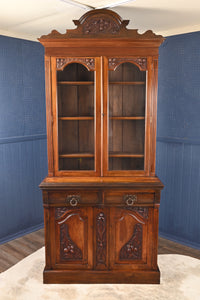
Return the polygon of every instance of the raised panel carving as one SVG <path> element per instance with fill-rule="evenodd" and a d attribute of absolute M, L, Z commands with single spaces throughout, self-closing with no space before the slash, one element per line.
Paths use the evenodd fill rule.
<path fill-rule="evenodd" d="M 88 259 L 88 216 L 87 209 L 67 208 L 56 208 L 57 221 L 56 222 L 56 239 L 59 246 L 57 250 L 57 261 L 60 262 L 65 261 L 65 263 L 69 263 L 75 261 L 80 261 L 81 265 L 87 263 Z"/>
<path fill-rule="evenodd" d="M 106 232 L 106 217 L 104 213 L 103 212 L 99 212 L 96 218 L 96 263 L 98 264 L 102 264 L 106 265 L 106 245 L 107 241 Z"/>
<path fill-rule="evenodd" d="M 65 223 L 60 226 L 60 256 L 62 260 L 82 260 L 83 256 L 83 254 L 81 250 L 79 248 L 73 241 L 71 237 L 69 235 L 68 227 Z"/>
<path fill-rule="evenodd" d="M 122 260 L 140 260 L 142 257 L 142 225 L 140 224 L 136 224 L 134 227 L 133 235 L 132 236 L 128 242 L 121 248 L 119 255 L 119 259 Z"/>

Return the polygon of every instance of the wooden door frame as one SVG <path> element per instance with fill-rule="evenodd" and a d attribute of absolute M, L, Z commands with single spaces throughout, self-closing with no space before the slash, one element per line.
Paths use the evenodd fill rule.
<path fill-rule="evenodd" d="M 149 162 L 150 158 L 150 149 L 151 131 L 150 127 L 151 113 L 151 81 L 152 76 L 150 67 L 151 65 L 149 58 L 147 58 L 146 81 L 146 87 L 145 108 L 145 139 L 144 162 L 144 170 L 116 171 L 109 171 L 108 169 L 109 161 L 108 163 L 109 145 L 109 123 L 108 119 L 109 115 L 109 101 L 108 97 L 109 93 L 108 89 L 109 87 L 108 72 L 109 70 L 108 61 L 110 57 L 103 57 L 103 139 L 104 143 L 103 152 L 103 175 L 106 176 L 149 176 L 150 170 L 150 166 Z M 138 65 L 134 63 L 134 59 L 139 58 L 138 56 L 136 57 L 131 56 L 129 59 L 129 62 L 133 61 L 132 63 L 138 66 Z M 123 61 L 127 62 L 127 56 Z M 116 57 L 121 59 L 124 57 Z M 113 55 L 112 58 L 116 58 Z"/>
<path fill-rule="evenodd" d="M 94 76 L 95 74 L 94 84 L 94 88 L 95 92 L 94 97 L 94 105 L 95 109 L 94 120 L 94 129 L 95 134 L 94 139 L 94 159 L 95 171 L 78 171 L 74 170 L 70 171 L 66 170 L 59 170 L 58 144 L 58 116 L 57 91 L 57 87 L 56 82 L 57 84 L 56 71 L 57 71 L 56 64 L 56 58 L 69 58 L 68 56 L 64 57 L 60 57 L 53 56 L 55 57 L 51 57 L 51 72 L 52 88 L 51 92 L 52 96 L 52 122 L 53 142 L 54 172 L 54 176 L 64 176 L 68 177 L 69 176 L 76 177 L 89 176 L 100 176 L 101 168 L 101 159 L 100 161 L 101 155 L 101 57 L 89 57 L 95 59 Z M 73 57 L 71 62 L 77 62 L 76 59 L 78 60 L 81 57 Z"/>

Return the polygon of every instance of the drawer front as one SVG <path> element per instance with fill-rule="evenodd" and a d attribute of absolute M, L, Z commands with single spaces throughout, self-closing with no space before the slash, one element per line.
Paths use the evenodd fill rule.
<path fill-rule="evenodd" d="M 63 204 L 68 205 L 73 207 L 86 204 L 96 204 L 100 203 L 101 199 L 101 196 L 99 192 L 97 191 L 76 191 L 73 190 L 69 191 L 52 191 L 48 192 L 48 203 L 51 204 Z"/>
<path fill-rule="evenodd" d="M 108 204 L 113 205 L 111 204 L 120 205 L 124 205 L 131 206 L 141 204 L 152 204 L 154 203 L 155 193 L 137 192 L 133 190 L 125 190 L 123 191 L 106 191 L 104 194 L 104 200 L 105 204 Z"/>

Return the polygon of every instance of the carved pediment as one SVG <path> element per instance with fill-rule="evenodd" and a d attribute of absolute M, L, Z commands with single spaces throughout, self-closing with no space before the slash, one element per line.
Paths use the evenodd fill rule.
<path fill-rule="evenodd" d="M 163 37 L 159 35 L 154 34 L 151 30 L 149 30 L 142 34 L 139 34 L 137 29 L 128 29 L 125 27 L 129 24 L 129 20 L 124 20 L 116 13 L 110 10 L 104 9 L 97 10 L 92 10 L 83 15 L 79 20 L 75 20 L 73 21 L 77 28 L 71 30 L 67 30 L 65 34 L 62 34 L 55 30 L 53 30 L 49 35 L 44 35 L 39 39 L 57 39 L 80 38 L 111 38 L 109 37 L 116 38 L 121 38 L 144 39 L 163 39 Z"/>

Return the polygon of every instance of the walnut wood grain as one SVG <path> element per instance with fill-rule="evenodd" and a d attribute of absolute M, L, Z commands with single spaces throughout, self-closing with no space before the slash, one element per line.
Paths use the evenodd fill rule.
<path fill-rule="evenodd" d="M 159 47 L 165 38 L 148 31 L 140 35 L 136 29 L 127 29 L 128 21 L 123 19 L 117 14 L 109 10 L 91 10 L 74 22 L 77 27 L 62 34 L 54 30 L 49 35 L 43 36 L 39 40 L 45 49 L 46 102 L 48 157 L 48 175 L 40 185 L 43 195 L 45 234 L 45 256 L 44 283 L 160 283 L 160 273 L 157 265 L 158 225 L 160 194 L 164 184 L 155 176 L 157 99 L 158 61 Z"/>

